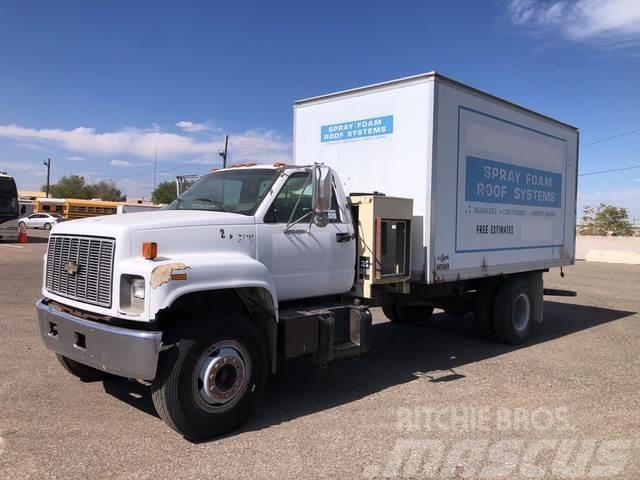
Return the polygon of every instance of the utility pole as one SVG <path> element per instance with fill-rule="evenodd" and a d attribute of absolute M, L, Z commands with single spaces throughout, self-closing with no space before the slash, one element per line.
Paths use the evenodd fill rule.
<path fill-rule="evenodd" d="M 218 152 L 219 156 L 223 159 L 223 168 L 226 168 L 227 159 L 228 151 L 228 142 L 229 136 L 227 135 L 229 134 L 225 135 L 225 143 L 224 150 L 219 150 Z"/>
<path fill-rule="evenodd" d="M 51 162 L 51 158 L 47 158 L 49 159 L 45 162 L 42 163 L 47 167 L 47 171 L 46 190 L 46 198 L 49 198 L 50 182 L 50 174 Z"/>
<path fill-rule="evenodd" d="M 153 183 L 152 198 L 153 200 L 153 194 L 154 194 L 156 189 L 157 169 L 157 144 L 156 146 L 155 152 L 154 169 L 154 178 Z"/>

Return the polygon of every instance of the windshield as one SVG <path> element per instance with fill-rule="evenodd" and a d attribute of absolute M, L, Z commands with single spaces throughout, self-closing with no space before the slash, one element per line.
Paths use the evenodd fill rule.
<path fill-rule="evenodd" d="M 17 214 L 18 209 L 17 192 L 14 180 L 10 177 L 0 177 L 0 214 Z"/>
<path fill-rule="evenodd" d="M 240 169 L 214 172 L 201 178 L 177 199 L 169 205 L 167 209 L 186 210 L 199 210 L 222 211 L 250 215 L 254 213 L 262 199 L 279 174 L 279 170 L 273 169 Z"/>

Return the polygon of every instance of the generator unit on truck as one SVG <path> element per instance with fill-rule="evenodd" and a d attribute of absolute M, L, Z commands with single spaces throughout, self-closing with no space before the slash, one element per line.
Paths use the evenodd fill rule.
<path fill-rule="evenodd" d="M 542 271 L 574 262 L 575 202 L 578 130 L 436 74 L 432 73 L 296 102 L 294 124 L 295 164 L 236 166 L 204 175 L 165 210 L 86 219 L 58 224 L 52 229 L 45 261 L 43 297 L 36 305 L 42 339 L 69 372 L 88 381 L 110 374 L 150 381 L 152 399 L 159 414 L 170 427 L 193 440 L 215 436 L 237 427 L 255 407 L 268 376 L 283 359 L 298 358 L 322 365 L 339 358 L 361 355 L 371 347 L 371 306 L 381 306 L 392 322 L 424 324 L 437 306 L 456 316 L 473 311 L 483 334 L 513 345 L 526 341 L 534 325 L 542 320 Z"/>

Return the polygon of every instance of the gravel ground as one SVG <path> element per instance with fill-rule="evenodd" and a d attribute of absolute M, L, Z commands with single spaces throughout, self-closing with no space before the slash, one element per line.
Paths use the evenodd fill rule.
<path fill-rule="evenodd" d="M 0 411 L 0 478 L 80 478 L 150 479 L 167 478 L 416 478 L 640 478 L 640 325 L 640 267 L 582 262 L 565 270 L 564 280 L 556 269 L 545 277 L 546 286 L 578 290 L 577 298 L 547 298 L 544 321 L 527 345 L 515 348 L 483 341 L 475 335 L 471 317 L 454 319 L 440 312 L 427 327 L 392 325 L 374 308 L 374 349 L 362 359 L 337 362 L 322 370 L 297 362 L 288 362 L 270 382 L 261 408 L 239 431 L 214 441 L 194 445 L 173 432 L 157 417 L 145 386 L 119 378 L 84 384 L 67 374 L 40 342 L 33 307 L 39 295 L 46 232 L 31 233 L 28 245 L 0 245 Z"/>

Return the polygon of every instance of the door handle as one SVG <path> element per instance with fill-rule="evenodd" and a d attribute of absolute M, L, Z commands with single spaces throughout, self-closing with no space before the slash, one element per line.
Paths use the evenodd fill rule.
<path fill-rule="evenodd" d="M 338 243 L 348 242 L 353 239 L 355 239 L 355 234 L 353 234 L 346 232 L 336 233 L 336 239 Z"/>

